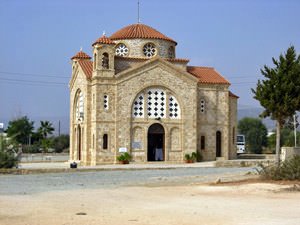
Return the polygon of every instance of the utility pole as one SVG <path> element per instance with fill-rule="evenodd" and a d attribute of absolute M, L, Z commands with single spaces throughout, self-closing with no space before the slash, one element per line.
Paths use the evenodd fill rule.
<path fill-rule="evenodd" d="M 293 120 L 294 124 L 294 133 L 295 143 L 295 147 L 297 147 L 297 120 L 296 116 L 297 118 L 296 113 L 293 117 L 294 121 Z"/>
<path fill-rule="evenodd" d="M 59 119 L 58 130 L 58 136 L 60 136 L 60 121 Z"/>

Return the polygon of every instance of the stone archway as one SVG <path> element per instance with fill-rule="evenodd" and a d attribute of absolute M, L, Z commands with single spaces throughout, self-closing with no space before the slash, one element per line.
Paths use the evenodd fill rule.
<path fill-rule="evenodd" d="M 165 159 L 165 151 L 164 153 L 165 147 L 165 133 L 164 129 L 162 125 L 158 123 L 155 123 L 150 126 L 148 130 L 148 141 L 147 160 L 150 161 L 164 161 Z"/>

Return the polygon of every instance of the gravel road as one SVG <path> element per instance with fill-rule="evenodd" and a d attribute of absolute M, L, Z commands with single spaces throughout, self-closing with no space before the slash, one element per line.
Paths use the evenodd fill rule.
<path fill-rule="evenodd" d="M 16 195 L 33 194 L 51 191 L 68 190 L 82 190 L 86 189 L 115 188 L 125 186 L 154 185 L 158 183 L 161 185 L 176 185 L 201 182 L 211 182 L 219 178 L 241 175 L 246 173 L 256 171 L 252 168 L 178 168 L 174 169 L 166 169 L 130 170 L 108 171 L 84 172 L 54 173 L 21 175 L 0 175 L 0 195 Z"/>

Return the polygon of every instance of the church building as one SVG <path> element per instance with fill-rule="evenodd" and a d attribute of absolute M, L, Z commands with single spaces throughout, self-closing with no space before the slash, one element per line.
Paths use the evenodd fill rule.
<path fill-rule="evenodd" d="M 116 157 L 124 152 L 128 152 L 132 157 L 132 162 L 143 163 L 155 161 L 174 162 L 184 162 L 185 153 L 197 152 L 202 155 L 204 161 L 215 160 L 219 157 L 223 159 L 232 159 L 236 157 L 237 96 L 229 91 L 230 83 L 212 67 L 196 66 L 190 66 L 188 59 L 177 58 L 176 52 L 177 42 L 174 40 L 149 26 L 139 23 L 124 27 L 108 37 L 104 35 L 92 43 L 93 51 L 90 56 L 81 50 L 71 58 L 72 62 L 72 76 L 69 84 L 70 90 L 70 160 L 79 162 L 83 165 L 94 165 L 106 163 L 116 163 Z"/>

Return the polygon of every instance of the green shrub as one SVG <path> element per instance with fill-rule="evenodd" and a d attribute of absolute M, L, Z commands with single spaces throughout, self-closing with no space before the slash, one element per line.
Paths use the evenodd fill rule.
<path fill-rule="evenodd" d="M 117 158 L 118 161 L 128 161 L 128 163 L 131 159 L 131 155 L 129 153 L 125 152 L 126 153 L 123 153 L 119 156 Z"/>
<path fill-rule="evenodd" d="M 32 145 L 24 145 L 22 151 L 23 149 L 23 153 L 37 153 L 41 152 L 40 150 L 40 146 L 36 143 Z"/>
<path fill-rule="evenodd" d="M 259 174 L 264 178 L 266 179 L 277 180 L 300 180 L 300 156 L 294 156 L 294 157 L 290 159 L 283 162 L 279 167 L 275 165 L 270 166 L 266 166 L 260 165 L 261 169 L 258 170 Z"/>
<path fill-rule="evenodd" d="M 11 168 L 17 166 L 18 162 L 17 156 L 16 158 L 13 153 L 6 152 L 4 151 L 0 151 L 0 168 Z"/>
<path fill-rule="evenodd" d="M 195 152 L 190 153 L 192 154 L 186 153 L 184 157 L 186 161 L 190 161 L 195 162 L 195 161 L 200 162 L 202 159 L 202 155 L 200 153 L 196 152 Z"/>

